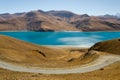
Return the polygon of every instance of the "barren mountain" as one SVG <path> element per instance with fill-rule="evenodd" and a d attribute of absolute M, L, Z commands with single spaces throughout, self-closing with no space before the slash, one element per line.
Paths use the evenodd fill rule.
<path fill-rule="evenodd" d="M 104 31 L 108 30 L 106 31 L 111 30 L 120 30 L 120 19 L 116 16 L 109 16 L 111 15 L 107 16 L 108 15 L 102 16 L 90 16 L 86 14 L 82 14 L 82 15 L 75 14 L 71 12 L 65 11 L 49 11 L 48 13 L 54 16 L 56 16 L 63 20 L 69 22 L 67 23 L 71 24 L 79 30 L 86 31 Z"/>
<path fill-rule="evenodd" d="M 41 10 L 36 10 L 38 11 L 33 11 L 21 13 L 9 14 L 10 13 L 0 14 L 0 31 L 4 31 L 19 30 L 37 31 L 68 31 L 116 31 L 120 30 L 120 20 L 118 17 L 108 16 L 109 15 L 102 16 L 90 16 L 86 14 L 79 15 L 68 11 L 49 11 L 45 12 Z"/>

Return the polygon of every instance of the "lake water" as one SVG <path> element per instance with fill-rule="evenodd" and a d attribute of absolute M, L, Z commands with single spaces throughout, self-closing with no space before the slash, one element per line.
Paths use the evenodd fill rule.
<path fill-rule="evenodd" d="M 116 38 L 120 38 L 120 32 L 0 32 L 0 34 L 6 35 L 22 40 L 36 44 L 45 45 L 60 46 L 66 46 L 81 47 L 89 47 L 96 43 L 97 42 L 107 40 Z"/>

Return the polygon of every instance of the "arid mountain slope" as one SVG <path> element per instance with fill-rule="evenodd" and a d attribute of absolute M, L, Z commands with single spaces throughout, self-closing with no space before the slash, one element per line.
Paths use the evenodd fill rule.
<path fill-rule="evenodd" d="M 111 16 L 90 16 L 86 14 L 82 14 L 82 15 L 75 14 L 71 12 L 65 11 L 49 11 L 48 13 L 54 16 L 56 16 L 74 26 L 79 30 L 86 31 L 101 31 L 116 30 L 120 30 L 120 21 L 117 17 Z"/>
<path fill-rule="evenodd" d="M 38 11 L 34 11 L 19 13 L 11 14 L 7 13 L 3 14 L 0 14 L 0 31 L 5 31 L 20 30 L 37 31 L 119 31 L 120 29 L 120 19 L 118 17 L 108 16 L 90 16 L 86 14 L 79 15 L 68 11 L 47 11 L 47 12 L 40 10 L 36 10 Z"/>
<path fill-rule="evenodd" d="M 13 18 L 7 19 L 5 18 L 1 16 L 4 20 L 5 19 L 5 20 L 0 21 L 0 29 L 1 31 L 8 30 L 21 30 L 36 31 L 62 31 L 66 30 L 71 31 L 76 31 L 77 29 L 73 26 L 72 25 L 67 23 L 67 22 L 60 20 L 59 20 L 53 16 L 51 16 L 47 14 L 46 13 L 39 10 L 37 11 L 33 11 L 26 13 L 17 15 L 16 17 L 11 17 Z M 16 15 L 17 14 L 13 14 L 12 16 Z"/>

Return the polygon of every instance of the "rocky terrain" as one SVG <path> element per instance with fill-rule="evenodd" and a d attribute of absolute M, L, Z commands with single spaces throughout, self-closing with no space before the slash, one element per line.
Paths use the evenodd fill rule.
<path fill-rule="evenodd" d="M 47 12 L 40 10 L 36 10 L 38 11 L 33 11 L 20 13 L 8 14 L 10 13 L 0 14 L 0 31 L 21 31 L 25 30 L 30 31 L 119 31 L 120 29 L 120 18 L 116 16 L 107 15 L 101 16 L 90 16 L 86 14 L 77 14 L 67 11 L 45 11 Z"/>

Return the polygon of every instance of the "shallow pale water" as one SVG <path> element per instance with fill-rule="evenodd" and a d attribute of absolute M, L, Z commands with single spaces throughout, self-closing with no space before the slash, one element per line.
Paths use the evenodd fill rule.
<path fill-rule="evenodd" d="M 89 47 L 96 43 L 97 42 L 101 41 L 108 40 L 116 38 L 120 38 L 120 32 L 0 32 L 0 34 L 6 35 L 22 40 L 36 44 L 45 45 L 61 46 L 67 46 L 82 47 Z"/>

